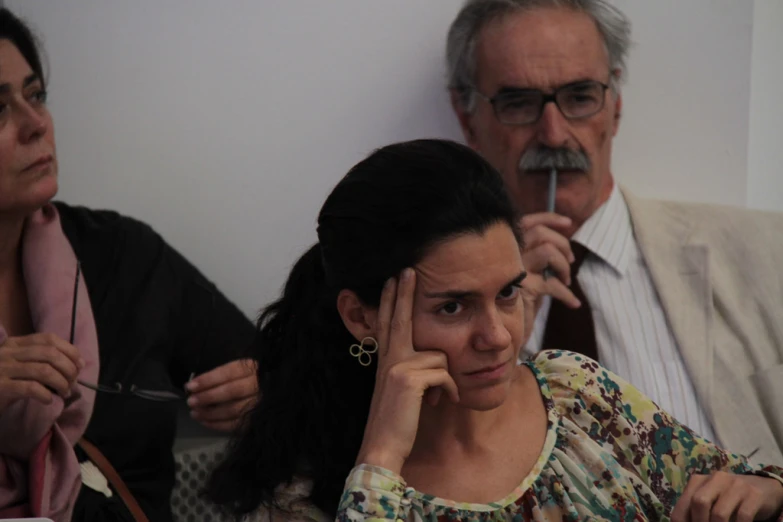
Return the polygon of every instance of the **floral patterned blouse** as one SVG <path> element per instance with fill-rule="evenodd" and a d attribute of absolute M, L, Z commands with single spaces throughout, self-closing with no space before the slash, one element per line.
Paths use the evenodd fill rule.
<path fill-rule="evenodd" d="M 666 521 L 692 474 L 723 470 L 741 474 L 758 474 L 783 480 L 783 468 L 751 466 L 744 457 L 726 452 L 677 422 L 634 387 L 588 358 L 565 351 L 543 351 L 525 363 L 537 377 L 548 415 L 548 429 L 543 449 L 535 465 L 521 484 L 504 498 L 489 504 L 460 503 L 423 494 L 407 487 L 403 478 L 385 469 L 366 465 L 356 466 L 348 478 L 337 515 L 339 521 L 396 520 L 403 521 L 597 521 Z"/>

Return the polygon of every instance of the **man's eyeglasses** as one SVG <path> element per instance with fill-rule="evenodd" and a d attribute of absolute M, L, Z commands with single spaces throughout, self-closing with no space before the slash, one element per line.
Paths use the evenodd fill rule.
<path fill-rule="evenodd" d="M 559 87 L 549 95 L 538 89 L 503 89 L 491 98 L 474 89 L 477 95 L 492 105 L 495 115 L 501 123 L 512 125 L 526 125 L 534 123 L 540 119 L 546 104 L 551 101 L 555 104 L 566 119 L 575 120 L 587 118 L 594 115 L 603 109 L 605 101 L 605 93 L 609 86 L 598 81 L 588 80 L 569 84 Z"/>
<path fill-rule="evenodd" d="M 77 383 L 85 387 L 99 392 L 123 395 L 132 395 L 143 399 L 162 402 L 171 401 L 186 400 L 186 395 L 166 390 L 151 390 L 138 388 L 132 384 L 129 389 L 124 390 L 121 383 L 117 382 L 113 386 L 88 383 L 77 379 Z M 81 271 L 79 262 L 77 262 L 72 308 L 69 341 L 72 345 L 74 342 L 77 302 L 78 302 L 78 291 Z"/>

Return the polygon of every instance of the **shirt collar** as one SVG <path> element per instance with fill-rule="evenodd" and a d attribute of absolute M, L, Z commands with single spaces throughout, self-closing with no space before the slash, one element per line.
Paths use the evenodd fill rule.
<path fill-rule="evenodd" d="M 577 231 L 573 236 L 572 240 L 584 245 L 588 250 L 601 259 L 621 275 L 625 274 L 628 268 L 633 240 L 632 227 L 627 205 L 617 184 L 615 184 L 609 198 Z"/>

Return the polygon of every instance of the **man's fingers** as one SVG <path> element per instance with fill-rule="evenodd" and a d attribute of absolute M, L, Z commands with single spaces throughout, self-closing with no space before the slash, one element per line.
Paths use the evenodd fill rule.
<path fill-rule="evenodd" d="M 532 273 L 525 278 L 522 284 L 528 295 L 524 296 L 527 305 L 533 304 L 536 314 L 541 302 L 541 298 L 545 295 L 550 295 L 554 298 L 561 301 L 570 308 L 578 308 L 582 305 L 570 288 L 557 278 L 547 278 L 545 281 L 542 276 Z"/>
<path fill-rule="evenodd" d="M 554 271 L 557 278 L 567 285 L 571 285 L 571 265 L 563 253 L 550 243 L 546 243 L 540 245 L 535 248 L 526 250 L 521 254 L 522 262 L 526 269 L 531 273 L 541 274 L 548 268 Z"/>
<path fill-rule="evenodd" d="M 563 284 L 560 280 L 554 279 L 546 280 L 547 293 L 556 299 L 564 303 L 568 307 L 574 309 L 579 308 L 581 304 L 580 300 L 575 295 L 570 288 Z"/>
<path fill-rule="evenodd" d="M 197 392 L 206 390 L 252 376 L 255 381 L 256 367 L 255 361 L 251 359 L 242 359 L 227 363 L 212 370 L 196 377 L 184 386 L 190 392 Z"/>
<path fill-rule="evenodd" d="M 571 226 L 572 222 L 570 218 L 555 213 L 547 212 L 524 215 L 519 223 L 523 233 L 536 226 L 543 226 L 564 231 Z"/>
<path fill-rule="evenodd" d="M 542 226 L 537 226 L 532 228 L 524 233 L 524 243 L 525 251 L 531 250 L 545 244 L 552 244 L 557 250 L 561 252 L 569 264 L 574 262 L 575 258 L 571 246 L 569 239 L 557 232 L 549 228 Z"/>

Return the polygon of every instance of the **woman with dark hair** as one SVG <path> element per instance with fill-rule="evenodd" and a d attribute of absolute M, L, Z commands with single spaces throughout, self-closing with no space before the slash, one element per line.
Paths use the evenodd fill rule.
<path fill-rule="evenodd" d="M 172 520 L 170 497 L 174 482 L 173 444 L 179 403 L 186 398 L 183 387 L 191 375 L 197 376 L 188 383 L 195 418 L 212 428 L 233 429 L 245 406 L 256 399 L 255 368 L 239 359 L 250 345 L 254 334 L 251 322 L 202 275 L 146 225 L 110 211 L 96 211 L 52 201 L 58 189 L 58 168 L 52 122 L 46 103 L 46 82 L 36 42 L 27 26 L 7 9 L 0 9 L 0 518 L 39 516 L 60 522 L 85 521 Z"/>
<path fill-rule="evenodd" d="M 721 450 L 678 423 L 630 385 L 591 360 L 569 352 L 545 351 L 519 366 L 516 359 L 532 324 L 532 307 L 521 287 L 526 274 L 521 262 L 517 220 L 499 175 L 471 149 L 446 141 L 424 140 L 383 147 L 355 166 L 332 190 L 318 216 L 318 242 L 296 262 L 280 298 L 260 315 L 258 340 L 259 382 L 263 396 L 210 480 L 210 497 L 238 517 L 255 519 L 442 520 L 687 520 L 768 518 L 779 514 L 783 502 L 782 469 L 750 467 L 745 458 Z"/>

